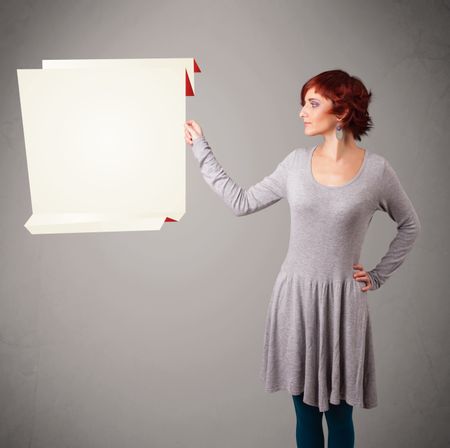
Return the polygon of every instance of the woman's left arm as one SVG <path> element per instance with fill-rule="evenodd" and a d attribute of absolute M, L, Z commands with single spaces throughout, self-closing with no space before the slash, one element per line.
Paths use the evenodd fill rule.
<path fill-rule="evenodd" d="M 387 251 L 375 268 L 367 272 L 371 280 L 372 285 L 369 290 L 375 290 L 382 286 L 385 282 L 392 274 L 404 261 L 407 255 L 411 250 L 421 230 L 421 224 L 411 201 L 404 190 L 396 173 L 387 160 L 385 158 L 383 173 L 380 184 L 380 194 L 377 209 L 386 212 L 397 224 L 397 234 L 391 242 Z"/>

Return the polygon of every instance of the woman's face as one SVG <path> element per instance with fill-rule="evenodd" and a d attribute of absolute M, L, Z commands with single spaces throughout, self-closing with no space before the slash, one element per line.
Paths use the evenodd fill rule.
<path fill-rule="evenodd" d="M 338 121 L 336 115 L 328 113 L 332 106 L 332 101 L 322 96 L 310 88 L 305 95 L 305 104 L 300 111 L 299 116 L 304 122 L 304 131 L 306 135 L 312 136 L 320 134 L 326 134 L 334 131 Z"/>

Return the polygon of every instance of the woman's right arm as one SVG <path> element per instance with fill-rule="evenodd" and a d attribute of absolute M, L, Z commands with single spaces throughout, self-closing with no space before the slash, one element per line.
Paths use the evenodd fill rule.
<path fill-rule="evenodd" d="M 212 151 L 205 137 L 202 135 L 193 140 L 192 150 L 195 157 L 198 161 L 200 165 L 200 171 L 205 180 L 215 193 L 219 195 L 236 216 L 244 216 L 261 210 L 277 202 L 286 195 L 287 176 L 295 154 L 295 150 L 291 151 L 279 164 L 276 168 L 273 173 L 265 177 L 259 182 L 247 189 L 243 189 L 229 177 L 217 160 Z"/>

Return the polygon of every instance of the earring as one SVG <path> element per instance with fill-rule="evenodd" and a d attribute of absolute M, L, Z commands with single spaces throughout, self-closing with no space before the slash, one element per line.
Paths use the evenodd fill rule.
<path fill-rule="evenodd" d="M 336 138 L 341 141 L 342 141 L 344 136 L 343 134 L 343 130 L 341 125 L 337 125 L 336 130 Z"/>

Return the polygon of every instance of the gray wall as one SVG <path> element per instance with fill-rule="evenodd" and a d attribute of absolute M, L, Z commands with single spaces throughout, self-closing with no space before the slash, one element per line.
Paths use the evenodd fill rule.
<path fill-rule="evenodd" d="M 295 414 L 291 397 L 285 392 L 267 394 L 258 379 L 265 316 L 273 282 L 286 252 L 289 235 L 289 209 L 285 200 L 250 216 L 237 218 L 204 182 L 192 153 L 187 157 L 187 212 L 180 223 L 166 223 L 161 231 L 49 235 L 30 235 L 23 225 L 32 214 L 16 72 L 17 68 L 40 68 L 42 59 L 182 57 L 196 57 L 202 72 L 195 77 L 197 96 L 187 98 L 187 118 L 198 120 L 223 168 L 245 188 L 268 175 L 290 148 L 313 145 L 322 139 L 305 137 L 298 115 L 300 87 L 309 77 L 328 69 L 341 68 L 361 78 L 374 93 L 371 111 L 376 128 L 360 144 L 389 159 L 420 216 L 423 230 L 407 261 L 379 291 L 369 292 L 375 344 L 379 406 L 371 410 L 353 409 L 357 447 L 443 447 L 449 444 L 448 255 L 448 229 L 449 111 L 449 2 L 325 1 L 236 2 L 178 1 L 2 1 L 0 5 L 1 98 L 0 113 L 1 180 L 0 359 L 0 447 L 16 448 L 117 447 L 295 447 Z M 386 213 L 377 213 L 373 219 L 363 248 L 362 265 L 369 270 L 380 260 L 397 229 Z"/>

